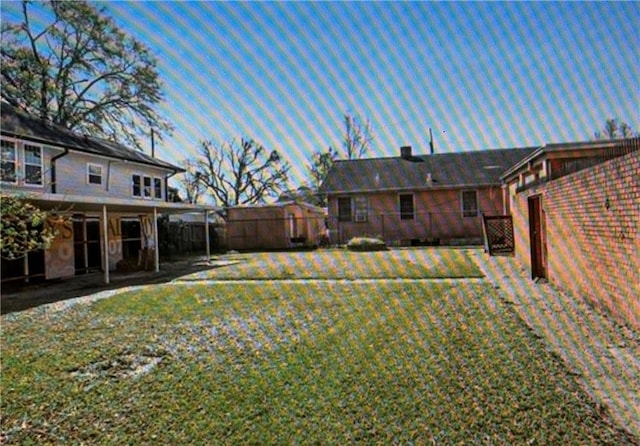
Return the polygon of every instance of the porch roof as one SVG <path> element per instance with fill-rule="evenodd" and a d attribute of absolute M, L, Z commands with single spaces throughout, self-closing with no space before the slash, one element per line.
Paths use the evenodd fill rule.
<path fill-rule="evenodd" d="M 219 211 L 219 207 L 205 205 L 136 199 L 102 197 L 62 194 L 21 192 L 20 197 L 36 205 L 44 210 L 55 210 L 61 212 L 102 212 L 105 205 L 109 212 L 136 213 L 151 213 L 155 209 L 158 213 L 169 214 L 191 213 L 196 212 L 209 213 Z"/>

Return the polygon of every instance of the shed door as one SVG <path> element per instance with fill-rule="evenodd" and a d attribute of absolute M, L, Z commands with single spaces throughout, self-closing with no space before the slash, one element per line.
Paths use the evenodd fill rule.
<path fill-rule="evenodd" d="M 528 198 L 529 222 L 530 234 L 532 279 L 541 278 L 547 278 L 544 251 L 544 242 L 545 238 L 543 232 L 544 226 L 540 195 Z"/>

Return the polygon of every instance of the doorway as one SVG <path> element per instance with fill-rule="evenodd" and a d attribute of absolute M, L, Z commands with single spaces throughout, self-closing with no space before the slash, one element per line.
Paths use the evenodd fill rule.
<path fill-rule="evenodd" d="M 546 265 L 544 223 L 544 215 L 542 209 L 541 196 L 528 197 L 529 224 L 531 255 L 531 273 L 532 279 L 547 278 Z"/>
<path fill-rule="evenodd" d="M 102 270 L 102 248 L 100 240 L 100 223 L 98 218 L 93 218 L 82 215 L 76 215 L 72 218 L 73 226 L 75 274 L 85 274 Z"/>

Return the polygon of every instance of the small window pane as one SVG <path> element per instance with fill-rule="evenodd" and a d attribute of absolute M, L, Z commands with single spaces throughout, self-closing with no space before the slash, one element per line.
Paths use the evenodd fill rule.
<path fill-rule="evenodd" d="M 25 164 L 40 165 L 41 161 L 42 152 L 40 147 L 28 145 L 24 145 L 25 159 Z"/>
<path fill-rule="evenodd" d="M 138 175 L 133 175 L 133 196 L 141 196 L 141 177 Z"/>
<path fill-rule="evenodd" d="M 147 197 L 151 197 L 151 178 L 149 177 L 144 177 L 144 196 Z"/>
<path fill-rule="evenodd" d="M 351 202 L 351 198 L 348 197 L 344 198 L 338 198 L 338 220 L 342 222 L 351 221 L 352 219 Z"/>
<path fill-rule="evenodd" d="M 399 196 L 400 202 L 400 216 L 401 220 L 410 220 L 414 219 L 414 212 L 413 195 L 409 194 L 405 194 Z"/>
<path fill-rule="evenodd" d="M 477 195 L 476 191 L 462 191 L 462 197 L 463 217 L 477 217 L 478 213 Z"/>
<path fill-rule="evenodd" d="M 42 184 L 42 167 L 38 166 L 25 165 L 25 184 L 40 185 Z"/>
<path fill-rule="evenodd" d="M 42 148 L 38 146 L 34 146 L 25 144 L 24 148 L 25 164 L 25 183 L 33 185 L 42 185 Z"/>
<path fill-rule="evenodd" d="M 7 182 L 16 182 L 16 151 L 14 142 L 6 140 L 1 140 L 0 165 L 0 180 Z"/>
<path fill-rule="evenodd" d="M 157 198 L 162 198 L 162 184 L 161 179 L 157 178 L 154 178 L 154 197 Z"/>
<path fill-rule="evenodd" d="M 355 222 L 366 222 L 368 218 L 368 200 L 366 196 L 360 196 L 354 198 L 355 212 Z"/>
<path fill-rule="evenodd" d="M 102 184 L 102 166 L 93 164 L 88 164 L 88 183 L 91 184 Z"/>

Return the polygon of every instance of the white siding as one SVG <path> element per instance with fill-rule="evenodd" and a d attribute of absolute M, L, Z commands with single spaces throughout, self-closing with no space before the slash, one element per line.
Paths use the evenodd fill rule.
<path fill-rule="evenodd" d="M 115 160 L 81 153 L 72 152 L 56 161 L 57 188 L 56 192 L 62 194 L 72 194 L 110 197 L 115 198 L 141 198 L 132 196 L 132 176 L 136 174 L 160 179 L 162 184 L 162 197 L 158 200 L 164 200 L 165 194 L 165 178 L 169 171 L 157 167 L 119 160 Z M 102 184 L 89 184 L 87 176 L 87 167 L 88 163 L 102 165 Z"/>

